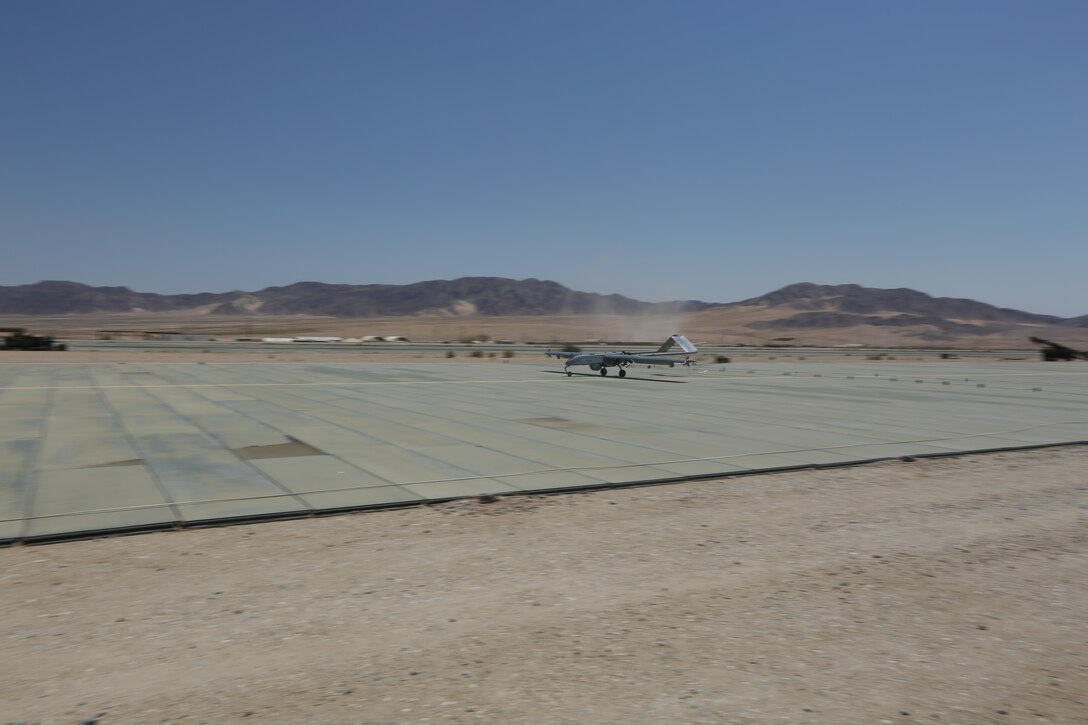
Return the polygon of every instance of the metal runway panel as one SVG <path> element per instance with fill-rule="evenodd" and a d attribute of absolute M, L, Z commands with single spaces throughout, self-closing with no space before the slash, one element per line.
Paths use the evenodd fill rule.
<path fill-rule="evenodd" d="M 489 493 L 549 491 L 735 475 L 755 471 L 848 464 L 904 455 L 932 455 L 1088 441 L 1088 364 L 1027 362 L 779 362 L 714 365 L 684 369 L 631 369 L 627 378 L 564 374 L 551 362 L 297 363 L 20 363 L 15 354 L 0 361 L 0 542 L 410 504 Z"/>

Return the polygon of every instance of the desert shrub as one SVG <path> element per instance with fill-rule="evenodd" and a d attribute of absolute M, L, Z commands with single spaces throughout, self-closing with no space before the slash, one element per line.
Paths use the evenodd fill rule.
<path fill-rule="evenodd" d="M 567 343 L 563 345 L 562 350 L 564 352 L 580 352 L 582 351 L 580 347 L 571 343 Z"/>
<path fill-rule="evenodd" d="M 470 353 L 470 357 L 477 358 L 481 358 L 483 357 L 483 353 L 481 350 L 477 349 L 475 350 L 474 350 Z"/>
<path fill-rule="evenodd" d="M 510 359 L 508 358 L 513 358 L 515 355 L 514 351 L 510 350 L 505 350 L 502 355 L 504 359 L 505 358 Z"/>
<path fill-rule="evenodd" d="M 452 350 L 447 350 L 445 356 L 447 359 L 456 357 L 456 352 Z"/>

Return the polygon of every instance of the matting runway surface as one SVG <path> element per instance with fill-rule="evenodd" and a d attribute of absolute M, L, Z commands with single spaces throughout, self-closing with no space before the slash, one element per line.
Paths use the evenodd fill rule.
<path fill-rule="evenodd" d="M 0 541 L 414 503 L 489 493 L 525 492 L 673 480 L 811 465 L 832 465 L 907 455 L 939 454 L 1088 441 L 1088 366 L 1071 363 L 758 363 L 670 369 L 632 369 L 626 379 L 589 373 L 568 378 L 556 363 L 96 363 L 0 363 Z"/>

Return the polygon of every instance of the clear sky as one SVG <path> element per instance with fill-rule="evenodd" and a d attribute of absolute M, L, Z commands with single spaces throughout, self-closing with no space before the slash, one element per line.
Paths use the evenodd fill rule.
<path fill-rule="evenodd" d="M 475 275 L 551 279 L 577 289 L 657 300 L 737 301 L 798 281 L 901 287 L 1063 316 L 1088 314 L 1088 3 L 1083 0 L 818 0 L 547 0 L 278 1 L 274 0 L 1 0 L 0 28 L 0 285 L 60 279 L 166 293 L 255 289 L 305 280 L 341 283 L 401 283 Z"/>

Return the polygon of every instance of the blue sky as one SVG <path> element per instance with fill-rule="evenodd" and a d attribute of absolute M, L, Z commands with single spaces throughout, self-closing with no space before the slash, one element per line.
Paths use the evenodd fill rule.
<path fill-rule="evenodd" d="M 1088 4 L 1080 0 L 746 1 L 399 1 L 375 2 L 3 0 L 0 11 L 0 285 L 62 279 L 166 293 L 255 289 L 305 280 L 344 283 L 401 283 L 475 275 L 551 279 L 578 289 L 647 299 L 740 300 L 798 281 L 901 287 L 1063 316 L 1087 314 L 1088 228 Z"/>

